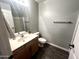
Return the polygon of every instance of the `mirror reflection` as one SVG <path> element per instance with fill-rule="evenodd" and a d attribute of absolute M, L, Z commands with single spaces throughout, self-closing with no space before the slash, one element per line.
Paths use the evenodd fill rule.
<path fill-rule="evenodd" d="M 5 18 L 6 21 L 6 20 L 10 27 L 14 33 L 21 32 L 21 31 L 30 31 L 30 27 L 29 27 L 29 24 L 30 22 L 29 21 L 30 20 L 30 17 L 29 17 L 30 15 L 29 15 L 29 11 L 28 11 L 27 7 L 25 7 L 25 6 L 21 5 L 22 7 L 21 8 L 19 4 L 16 4 L 16 2 L 14 2 L 16 4 L 17 7 L 12 7 L 16 5 L 9 5 L 10 4 L 0 3 L 1 5 L 5 5 L 1 7 L 1 10 Z M 5 7 L 3 8 L 3 7 Z M 13 3 L 13 2 L 12 2 Z M 18 7 L 18 8 L 17 8 Z"/>

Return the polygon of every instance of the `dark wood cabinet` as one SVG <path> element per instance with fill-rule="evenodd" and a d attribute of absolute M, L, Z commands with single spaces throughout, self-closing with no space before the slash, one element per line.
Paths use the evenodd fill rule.
<path fill-rule="evenodd" d="M 38 50 L 38 37 L 35 38 L 31 41 L 22 46 L 14 51 L 13 52 L 14 59 L 31 59 L 31 58 Z"/>
<path fill-rule="evenodd" d="M 31 48 L 32 56 L 38 51 L 38 41 L 36 37 L 35 40 L 33 40 L 31 44 Z"/>

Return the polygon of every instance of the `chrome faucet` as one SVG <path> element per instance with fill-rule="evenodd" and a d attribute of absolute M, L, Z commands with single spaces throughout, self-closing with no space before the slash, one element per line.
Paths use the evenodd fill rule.
<path fill-rule="evenodd" d="M 24 38 L 24 35 L 19 33 L 18 31 L 19 36 L 20 34 L 22 38 L 23 36 Z"/>
<path fill-rule="evenodd" d="M 23 39 L 24 35 L 22 33 L 21 35 L 18 31 L 18 33 L 22 38 L 20 39 L 24 41 L 22 42 L 26 41 Z"/>
<path fill-rule="evenodd" d="M 21 37 L 25 37 L 23 36 L 25 35 L 21 34 L 20 33 Z"/>

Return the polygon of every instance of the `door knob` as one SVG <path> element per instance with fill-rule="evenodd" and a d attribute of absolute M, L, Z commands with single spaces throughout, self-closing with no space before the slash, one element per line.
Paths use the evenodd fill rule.
<path fill-rule="evenodd" d="M 69 44 L 70 49 L 73 48 L 74 48 L 74 44 Z"/>

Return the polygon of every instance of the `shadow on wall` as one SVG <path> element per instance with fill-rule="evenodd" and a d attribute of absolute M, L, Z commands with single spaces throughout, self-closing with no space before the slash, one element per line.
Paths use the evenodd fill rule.
<path fill-rule="evenodd" d="M 74 31 L 77 18 L 77 14 L 73 15 L 72 15 L 64 17 L 65 16 L 59 17 L 54 17 L 53 19 L 53 16 L 51 20 L 51 18 L 43 17 L 40 16 L 39 25 L 39 30 L 41 34 L 44 38 L 48 39 L 48 41 L 54 44 L 62 47 L 68 49 L 69 48 L 68 44 L 71 42 L 73 34 Z M 54 20 L 59 21 L 70 21 L 74 23 L 72 24 L 60 24 L 62 23 L 58 24 L 53 23 Z"/>

